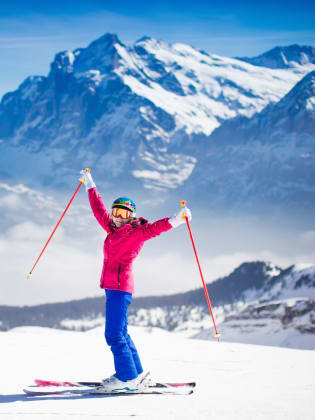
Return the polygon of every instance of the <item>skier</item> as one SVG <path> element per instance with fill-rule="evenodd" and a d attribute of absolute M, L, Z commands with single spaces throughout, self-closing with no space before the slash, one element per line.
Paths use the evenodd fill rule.
<path fill-rule="evenodd" d="M 144 373 L 138 352 L 127 330 L 127 310 L 131 303 L 134 290 L 134 280 L 132 270 L 132 262 L 139 253 L 145 241 L 180 225 L 185 222 L 184 213 L 191 221 L 191 212 L 187 207 L 183 208 L 171 218 L 165 218 L 149 224 L 144 218 L 136 218 L 136 205 L 130 198 L 124 197 L 117 198 L 113 203 L 111 213 L 106 208 L 89 171 L 81 170 L 81 179 L 84 183 L 89 196 L 89 200 L 94 216 L 107 234 L 104 244 L 104 260 L 100 283 L 100 287 L 105 289 L 106 301 L 105 318 L 106 316 L 105 339 L 113 354 L 115 369 L 115 374 L 102 381 L 102 391 L 110 392 L 135 391 L 144 387 L 150 383 L 149 375 Z"/>

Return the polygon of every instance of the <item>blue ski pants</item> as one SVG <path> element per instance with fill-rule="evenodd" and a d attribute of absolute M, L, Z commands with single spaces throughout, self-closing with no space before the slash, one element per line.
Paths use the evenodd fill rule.
<path fill-rule="evenodd" d="M 128 333 L 127 328 L 128 323 L 127 318 L 127 312 L 132 300 L 132 294 L 117 290 L 110 290 L 106 289 L 106 306 L 105 315 L 106 319 L 105 332 L 105 338 L 107 343 L 110 347 L 114 357 L 115 375 L 119 380 L 126 381 L 136 378 L 143 370 L 137 350 L 131 338 Z"/>

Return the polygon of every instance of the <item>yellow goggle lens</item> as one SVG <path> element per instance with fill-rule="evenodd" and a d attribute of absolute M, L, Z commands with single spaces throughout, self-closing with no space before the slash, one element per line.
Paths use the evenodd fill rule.
<path fill-rule="evenodd" d="M 130 219 L 132 216 L 132 212 L 130 210 L 122 208 L 118 208 L 116 207 L 112 209 L 112 213 L 113 217 L 125 219 Z"/>

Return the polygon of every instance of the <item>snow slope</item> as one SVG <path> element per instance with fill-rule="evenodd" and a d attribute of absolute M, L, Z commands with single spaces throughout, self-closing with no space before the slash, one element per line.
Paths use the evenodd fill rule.
<path fill-rule="evenodd" d="M 314 351 L 291 350 L 240 344 L 221 343 L 186 339 L 176 334 L 156 329 L 151 330 L 131 327 L 130 331 L 140 349 L 145 367 L 150 369 L 153 377 L 159 380 L 197 380 L 196 392 L 190 396 L 158 396 L 86 397 L 74 396 L 26 397 L 22 392 L 23 386 L 31 384 L 34 378 L 81 380 L 97 380 L 112 374 L 112 357 L 109 350 L 104 348 L 103 329 L 99 328 L 83 333 L 31 327 L 24 327 L 0 333 L 1 358 L 0 365 L 1 376 L 0 383 L 0 415 L 2 420 L 21 419 L 92 419 L 96 418 L 121 419 L 128 417 L 143 419 L 181 419 L 260 420 L 310 420 L 314 418 L 315 404 L 314 395 L 315 355 Z"/>

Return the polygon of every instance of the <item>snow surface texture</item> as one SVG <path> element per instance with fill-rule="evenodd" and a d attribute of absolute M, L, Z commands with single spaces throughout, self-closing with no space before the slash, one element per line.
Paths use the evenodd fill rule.
<path fill-rule="evenodd" d="M 193 380 L 197 382 L 195 394 L 187 396 L 134 395 L 130 396 L 95 396 L 91 397 L 71 396 L 26 397 L 22 391 L 23 387 L 32 384 L 34 379 L 71 380 L 99 380 L 112 374 L 113 365 L 111 351 L 104 346 L 103 328 L 99 328 L 83 333 L 62 331 L 40 328 L 24 327 L 0 333 L 0 343 L 2 355 L 0 363 L 1 378 L 0 383 L 0 416 L 2 420 L 20 419 L 31 420 L 38 418 L 49 420 L 58 418 L 64 420 L 77 418 L 92 419 L 98 418 L 115 419 L 129 418 L 175 420 L 187 419 L 253 420 L 313 420 L 315 410 L 315 367 L 315 351 L 292 350 L 240 344 L 221 343 L 186 339 L 174 333 L 169 333 L 158 329 L 130 328 L 131 334 L 138 346 L 145 368 L 150 370 L 153 378 L 160 380 L 180 381 Z"/>

